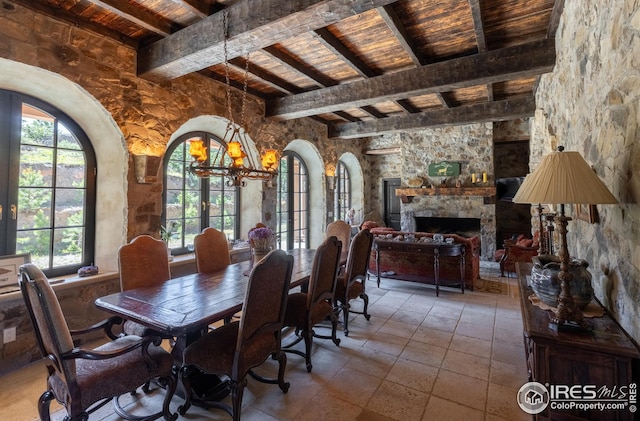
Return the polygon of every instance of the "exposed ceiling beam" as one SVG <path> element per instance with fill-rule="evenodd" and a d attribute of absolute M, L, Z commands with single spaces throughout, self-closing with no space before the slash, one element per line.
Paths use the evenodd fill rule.
<path fill-rule="evenodd" d="M 555 63 L 555 42 L 551 40 L 543 40 L 459 58 L 368 79 L 272 100 L 267 103 L 266 116 L 281 119 L 292 119 L 339 110 L 348 107 L 360 107 L 384 101 L 404 99 L 409 97 L 429 94 L 519 78 L 530 77 L 551 71 Z"/>
<path fill-rule="evenodd" d="M 485 52 L 488 50 L 486 40 L 484 28 L 484 24 L 480 2 L 480 0 L 469 0 L 476 39 L 477 44 L 478 48 L 478 52 Z M 487 93 L 487 97 L 488 101 L 494 101 L 493 87 L 490 83 L 486 87 Z"/>
<path fill-rule="evenodd" d="M 368 78 L 376 75 L 359 57 L 352 52 L 326 28 L 320 28 L 315 31 L 316 38 L 329 50 L 335 55 L 347 64 L 363 78 Z"/>
<path fill-rule="evenodd" d="M 274 60 L 280 63 L 280 65 L 285 66 L 292 71 L 300 75 L 308 78 L 312 80 L 320 87 L 324 87 L 336 85 L 338 82 L 331 78 L 295 60 L 294 58 L 272 46 L 262 49 L 262 53 L 269 55 Z M 348 121 L 358 121 L 359 119 L 355 118 L 344 112 L 334 112 L 335 115 Z"/>
<path fill-rule="evenodd" d="M 290 70 L 315 82 L 318 87 L 323 87 L 332 86 L 338 84 L 337 81 L 312 68 L 301 63 L 289 55 L 279 50 L 273 46 L 269 46 L 262 50 L 263 53 L 269 55 L 271 59 L 276 61 Z"/>
<path fill-rule="evenodd" d="M 403 23 L 391 5 L 387 5 L 377 9 L 378 13 L 385 22 L 404 50 L 409 56 L 416 67 L 420 67 L 429 63 L 424 56 L 420 55 L 419 51 L 412 39 L 409 36 Z M 443 93 L 437 92 L 436 95 L 443 107 L 450 108 L 452 107 L 451 101 Z M 395 101 L 408 112 L 414 112 L 407 105 L 411 105 L 401 101 Z"/>
<path fill-rule="evenodd" d="M 241 0 L 228 7 L 228 58 L 232 59 L 266 47 L 298 35 L 336 23 L 344 19 L 384 5 L 392 3 L 397 0 L 289 0 L 285 2 L 278 0 Z M 168 80 L 224 62 L 223 43 L 224 39 L 223 12 L 218 12 L 144 48 L 139 51 L 137 67 L 139 76 L 155 80 Z"/>
<path fill-rule="evenodd" d="M 389 133 L 419 129 L 440 127 L 485 122 L 510 120 L 532 116 L 535 111 L 535 97 L 529 96 L 487 103 L 482 103 L 462 106 L 451 109 L 441 109 L 413 114 L 396 116 L 375 120 L 336 124 L 329 129 L 329 137 L 344 139 L 368 137 Z"/>
<path fill-rule="evenodd" d="M 80 27 L 88 30 L 100 35 L 108 37 L 131 47 L 138 48 L 139 43 L 133 39 L 102 25 L 85 20 L 74 14 L 63 9 L 50 7 L 42 3 L 37 3 L 32 0 L 11 0 L 11 2 L 36 12 L 70 24 L 75 27 Z M 7 8 L 11 7 L 7 1 L 3 6 Z"/>
<path fill-rule="evenodd" d="M 554 38 L 558 28 L 560 19 L 564 8 L 565 0 L 555 0 L 553 9 L 552 10 L 550 18 L 549 25 L 547 33 L 547 37 Z"/>
<path fill-rule="evenodd" d="M 150 13 L 145 9 L 133 6 L 126 0 L 89 0 L 89 2 L 109 11 L 145 29 L 162 36 L 167 36 L 181 28 L 175 26 L 169 21 L 157 15 Z"/>
<path fill-rule="evenodd" d="M 182 5 L 192 13 L 202 19 L 213 13 L 222 9 L 221 5 L 217 3 L 210 5 L 204 0 L 174 0 Z"/>

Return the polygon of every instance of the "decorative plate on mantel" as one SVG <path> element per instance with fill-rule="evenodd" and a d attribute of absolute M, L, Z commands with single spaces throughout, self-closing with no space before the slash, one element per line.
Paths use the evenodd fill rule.
<path fill-rule="evenodd" d="M 425 181 L 421 178 L 419 177 L 415 177 L 408 180 L 408 186 L 412 188 L 417 188 L 422 186 L 424 182 Z"/>

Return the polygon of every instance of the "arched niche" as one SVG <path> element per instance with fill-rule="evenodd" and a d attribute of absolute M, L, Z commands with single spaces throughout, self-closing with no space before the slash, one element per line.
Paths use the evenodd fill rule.
<path fill-rule="evenodd" d="M 96 207 L 95 264 L 103 271 L 118 271 L 117 249 L 126 242 L 127 218 L 127 195 L 128 153 L 124 137 L 110 113 L 90 94 L 82 87 L 58 74 L 33 66 L 0 58 L 0 88 L 22 93 L 43 100 L 67 114 L 71 118 L 82 128 L 89 138 L 95 151 L 97 162 L 97 192 Z"/>
<path fill-rule="evenodd" d="M 364 213 L 364 177 L 361 165 L 356 156 L 350 152 L 346 152 L 339 157 L 339 159 L 347 169 L 349 173 L 351 184 L 351 194 L 352 206 L 356 212 L 356 221 L 361 224 Z"/>
<path fill-rule="evenodd" d="M 295 152 L 302 157 L 307 167 L 309 175 L 309 190 L 310 198 L 309 220 L 310 236 L 309 240 L 310 248 L 317 248 L 322 242 L 324 238 L 325 222 L 325 216 L 327 207 L 326 198 L 326 180 L 323 159 L 317 148 L 311 142 L 300 139 L 296 139 L 291 142 L 285 147 L 285 151 L 289 150 Z M 317 221 L 322 221 L 322 223 L 317 223 Z"/>

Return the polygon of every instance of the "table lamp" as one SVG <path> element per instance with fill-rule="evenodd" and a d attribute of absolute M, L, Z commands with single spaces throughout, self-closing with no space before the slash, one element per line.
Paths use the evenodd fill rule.
<path fill-rule="evenodd" d="M 560 262 L 560 271 L 558 275 L 561 290 L 558 299 L 558 305 L 552 321 L 559 328 L 565 325 L 583 326 L 583 314 L 574 301 L 571 291 L 571 281 L 573 276 L 569 269 L 570 261 L 566 238 L 568 221 L 573 219 L 565 215 L 565 204 L 584 204 L 588 205 L 603 204 L 614 204 L 618 203 L 616 199 L 578 152 L 572 151 L 564 151 L 564 147 L 559 146 L 557 151 L 545 156 L 537 169 L 526 177 L 513 199 L 513 203 L 522 203 L 535 204 L 544 203 L 560 205 L 560 214 L 555 216 L 560 242 L 559 254 Z"/>

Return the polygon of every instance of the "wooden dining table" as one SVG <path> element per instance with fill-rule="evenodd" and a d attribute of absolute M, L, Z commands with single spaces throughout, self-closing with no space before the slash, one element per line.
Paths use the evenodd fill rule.
<path fill-rule="evenodd" d="M 163 334 L 175 338 L 172 353 L 177 365 L 181 365 L 183 352 L 187 345 L 205 333 L 211 324 L 230 318 L 242 309 L 249 278 L 247 274 L 251 271 L 251 262 L 246 261 L 228 265 L 224 270 L 213 273 L 196 273 L 171 279 L 157 286 L 137 288 L 107 295 L 96 300 L 95 304 L 98 308 L 128 320 L 134 321 Z M 302 286 L 308 282 L 311 271 L 315 250 L 309 249 L 297 249 L 286 252 L 294 257 L 291 281 L 291 288 Z"/>

